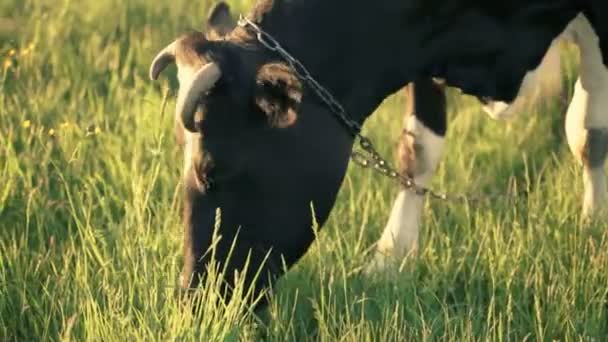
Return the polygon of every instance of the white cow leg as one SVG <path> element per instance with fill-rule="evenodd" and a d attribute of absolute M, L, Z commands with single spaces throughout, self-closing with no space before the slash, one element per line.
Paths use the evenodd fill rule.
<path fill-rule="evenodd" d="M 429 81 L 418 81 L 407 87 L 410 105 L 405 117 L 405 129 L 399 141 L 398 156 L 398 162 L 401 172 L 409 175 L 418 184 L 424 186 L 428 184 L 435 172 L 442 155 L 446 123 L 445 97 L 443 87 Z M 417 255 L 424 202 L 425 198 L 408 189 L 402 188 L 395 199 L 387 224 L 376 246 L 376 252 L 375 259 L 368 271 L 373 271 L 384 268 L 390 264 L 399 263 L 404 257 Z"/>
<path fill-rule="evenodd" d="M 585 90 L 580 78 L 576 83 L 574 96 L 568 109 L 566 123 L 566 134 L 571 151 L 583 169 L 583 177 L 584 191 L 582 209 L 584 218 L 590 218 L 605 208 L 606 204 L 607 193 L 604 166 L 608 149 L 608 121 L 603 125 L 589 125 L 593 104 L 591 92 Z"/>
<path fill-rule="evenodd" d="M 606 180 L 604 170 L 604 164 L 606 160 L 606 154 L 608 147 L 608 122 L 604 125 L 598 125 L 594 127 L 588 124 L 592 106 L 591 95 L 582 85 L 581 78 L 576 83 L 574 92 L 574 96 L 570 104 L 566 118 L 566 134 L 571 151 L 583 169 L 583 183 L 584 187 L 583 204 L 583 216 L 588 219 L 605 206 L 606 198 Z"/>
<path fill-rule="evenodd" d="M 604 167 L 608 150 L 608 71 L 602 61 L 598 38 L 586 18 L 580 14 L 571 24 L 569 28 L 572 39 L 579 47 L 580 55 L 580 76 L 576 83 L 573 98 L 568 109 L 566 123 L 566 133 L 570 149 L 583 169 L 584 192 L 583 201 L 583 217 L 587 219 L 606 212 L 607 189 Z"/>

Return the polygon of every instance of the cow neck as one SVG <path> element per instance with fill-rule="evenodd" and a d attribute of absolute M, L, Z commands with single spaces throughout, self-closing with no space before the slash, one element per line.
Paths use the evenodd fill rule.
<path fill-rule="evenodd" d="M 249 16 L 251 20 L 272 36 L 294 57 L 304 64 L 318 82 L 331 91 L 357 122 L 362 123 L 386 97 L 404 85 L 406 78 L 402 72 L 404 59 L 396 57 L 402 53 L 395 50 L 403 48 L 384 43 L 391 40 L 391 35 L 400 36 L 389 24 L 386 28 L 376 25 L 377 32 L 369 32 L 369 28 L 358 23 L 369 22 L 369 12 L 355 9 L 349 1 L 303 0 L 286 1 L 261 1 Z M 343 12 L 351 4 L 350 13 Z M 365 64 L 376 68 L 361 68 Z M 379 43 L 377 37 L 382 37 L 383 43 Z M 314 16 L 315 22 L 310 21 Z"/>

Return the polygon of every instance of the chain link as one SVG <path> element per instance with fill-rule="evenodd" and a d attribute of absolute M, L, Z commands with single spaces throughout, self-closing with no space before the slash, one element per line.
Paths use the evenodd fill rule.
<path fill-rule="evenodd" d="M 427 195 L 435 199 L 446 200 L 479 201 L 496 197 L 505 197 L 505 194 L 497 194 L 481 196 L 476 198 L 465 194 L 449 195 L 445 193 L 440 193 L 416 183 L 413 178 L 399 172 L 392 166 L 378 153 L 371 140 L 361 133 L 361 125 L 350 117 L 344 108 L 326 88 L 316 81 L 302 63 L 285 50 L 274 38 L 249 19 L 241 15 L 238 22 L 239 26 L 253 29 L 259 43 L 269 50 L 277 53 L 287 62 L 298 78 L 304 81 L 329 108 L 336 117 L 347 127 L 350 134 L 357 139 L 360 150 L 354 150 L 351 155 L 351 160 L 357 165 L 363 168 L 370 168 L 387 177 L 399 181 L 407 189 L 421 196 Z"/>

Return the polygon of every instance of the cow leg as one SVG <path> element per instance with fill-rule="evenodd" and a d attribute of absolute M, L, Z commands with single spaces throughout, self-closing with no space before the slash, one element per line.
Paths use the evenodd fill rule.
<path fill-rule="evenodd" d="M 435 172 L 443 151 L 444 138 L 446 131 L 446 100 L 443 86 L 429 79 L 413 82 L 404 89 L 409 99 L 405 117 L 405 128 L 399 140 L 397 154 L 399 170 L 413 178 L 416 183 L 424 186 L 428 184 Z M 418 248 L 418 243 L 424 199 L 423 197 L 406 188 L 402 188 L 398 194 L 392 208 L 387 224 L 381 237 L 377 243 L 376 258 L 371 268 L 381 268 L 385 266 L 388 258 L 398 260 L 409 255 L 415 255 Z"/>
<path fill-rule="evenodd" d="M 566 125 L 566 132 L 568 143 L 572 153 L 583 168 L 584 189 L 583 216 L 587 218 L 593 216 L 606 207 L 607 192 L 604 166 L 608 150 L 608 97 L 608 71 L 603 62 L 598 38 L 587 20 L 584 16 L 578 16 L 569 27 L 570 38 L 578 45 L 580 54 L 580 74 L 575 86 L 574 95 L 567 112 Z"/>

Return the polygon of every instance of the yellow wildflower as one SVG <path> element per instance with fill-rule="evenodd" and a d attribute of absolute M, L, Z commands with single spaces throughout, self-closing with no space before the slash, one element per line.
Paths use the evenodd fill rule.
<path fill-rule="evenodd" d="M 48 131 L 48 135 L 52 137 L 56 136 L 55 135 L 55 130 L 52 128 L 51 127 Z"/>
<path fill-rule="evenodd" d="M 70 125 L 70 123 L 66 121 L 66 122 L 61 123 L 60 125 L 60 129 L 67 129 Z"/>
<path fill-rule="evenodd" d="M 102 132 L 102 131 L 100 127 L 96 127 L 95 130 L 95 134 L 101 134 Z"/>
<path fill-rule="evenodd" d="M 4 62 L 3 66 L 5 70 L 6 70 L 12 67 L 13 64 L 11 59 L 6 59 Z"/>
<path fill-rule="evenodd" d="M 24 122 L 23 120 L 22 126 L 23 128 L 27 128 L 31 127 L 31 121 L 29 120 L 25 120 Z"/>
<path fill-rule="evenodd" d="M 30 43 L 27 47 L 21 50 L 20 54 L 21 56 L 25 56 L 29 54 L 34 48 L 34 44 L 32 43 Z"/>
<path fill-rule="evenodd" d="M 8 56 L 11 57 L 15 56 L 17 52 L 15 49 L 12 49 L 8 51 Z"/>

